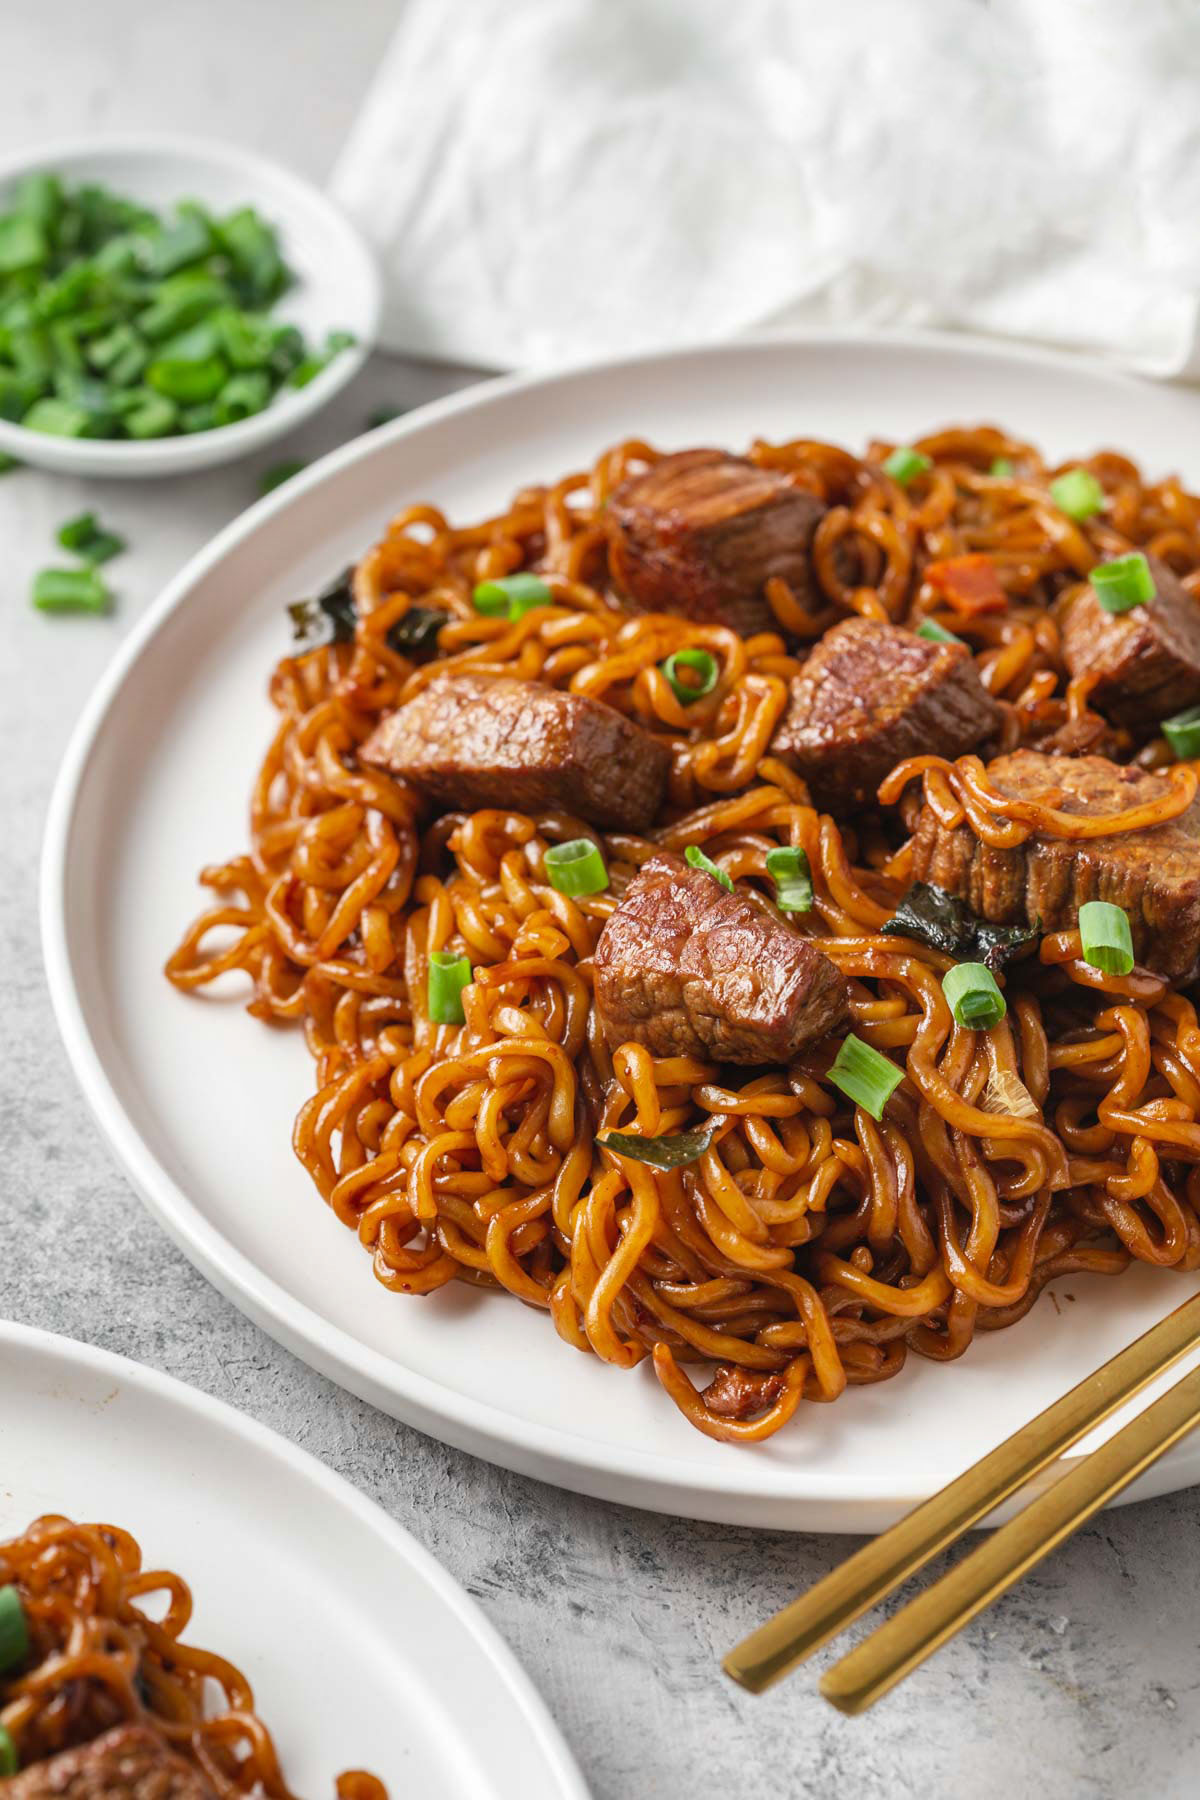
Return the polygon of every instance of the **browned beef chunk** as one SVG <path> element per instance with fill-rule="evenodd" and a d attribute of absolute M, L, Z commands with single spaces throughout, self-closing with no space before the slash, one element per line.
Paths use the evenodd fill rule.
<path fill-rule="evenodd" d="M 995 923 L 1041 925 L 1047 932 L 1075 926 L 1080 905 L 1092 899 L 1120 905 L 1129 915 L 1136 958 L 1145 966 L 1171 977 L 1186 972 L 1200 951 L 1200 804 L 1198 800 L 1179 818 L 1152 828 L 1082 841 L 1033 837 L 1014 849 L 996 849 L 982 843 L 966 823 L 947 830 L 928 806 L 922 809 L 914 839 L 913 876 L 960 895 L 976 914 Z M 1098 817 L 1113 815 L 1161 797 L 1169 786 L 1163 776 L 1093 756 L 1068 757 L 1021 750 L 993 761 L 986 772 L 992 785 L 1008 796 L 1039 801 L 1060 811 Z"/>
<path fill-rule="evenodd" d="M 602 931 L 594 957 L 595 999 L 604 1034 L 611 1047 L 633 1040 L 661 1056 L 679 1055 L 749 1064 L 789 1062 L 803 1045 L 826 1034 L 843 1018 L 849 998 L 845 979 L 824 954 L 759 895 L 744 889 L 731 893 L 703 870 L 694 870 L 673 854 L 659 853 L 644 864 Z"/>
<path fill-rule="evenodd" d="M 0 1784 L 2 1800 L 213 1800 L 212 1790 L 202 1776 L 174 1752 L 154 1730 L 142 1725 L 118 1726 L 92 1741 L 31 1765 Z"/>
<path fill-rule="evenodd" d="M 1165 563 L 1149 558 L 1156 589 L 1154 600 L 1116 615 L 1103 609 L 1090 585 L 1073 590 L 1058 603 L 1057 612 L 1065 662 L 1073 677 L 1094 673 L 1101 677 L 1091 694 L 1091 705 L 1115 722 L 1151 733 L 1158 721 L 1200 701 L 1200 607 Z"/>
<path fill-rule="evenodd" d="M 911 755 L 930 753 L 952 758 L 969 751 L 998 729 L 1001 714 L 979 679 L 969 651 L 962 645 L 930 642 L 901 627 L 855 617 L 827 630 L 792 683 L 791 703 L 770 748 L 804 777 L 817 805 L 838 814 L 872 803 L 879 785 L 898 762 Z"/>
<path fill-rule="evenodd" d="M 361 761 L 407 779 L 446 808 L 508 808 L 530 813 L 564 809 L 605 828 L 643 831 L 652 823 L 662 801 L 670 753 L 634 722 L 601 701 L 506 677 L 491 678 L 465 674 L 442 676 L 381 722 L 359 752 Z"/>
<path fill-rule="evenodd" d="M 785 1385 L 784 1375 L 777 1373 L 752 1371 L 737 1365 L 726 1364 L 718 1366 L 710 1383 L 703 1391 L 703 1399 L 709 1411 L 719 1416 L 743 1420 L 763 1411 L 779 1397 Z"/>
<path fill-rule="evenodd" d="M 607 512 L 611 571 L 627 606 L 638 611 L 675 613 L 701 622 L 726 625 L 746 636 L 772 627 L 773 617 L 762 592 L 768 577 L 781 576 L 803 600 L 809 597 L 812 581 L 809 549 L 824 503 L 780 473 L 718 450 L 696 449 L 664 457 L 646 472 L 626 479 L 611 495 Z"/>

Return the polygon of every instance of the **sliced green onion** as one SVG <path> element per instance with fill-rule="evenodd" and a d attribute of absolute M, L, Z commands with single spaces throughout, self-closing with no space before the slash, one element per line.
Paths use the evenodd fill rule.
<path fill-rule="evenodd" d="M 146 372 L 146 383 L 155 391 L 173 400 L 187 405 L 201 403 L 212 399 L 218 394 L 228 378 L 228 367 L 221 358 L 213 357 L 197 361 L 160 358 L 151 363 Z"/>
<path fill-rule="evenodd" d="M 853 1101 L 877 1120 L 881 1120 L 886 1103 L 903 1077 L 903 1072 L 891 1060 L 851 1033 L 844 1039 L 828 1072 L 828 1079 Z"/>
<path fill-rule="evenodd" d="M 897 446 L 882 464 L 884 472 L 902 487 L 907 487 L 920 475 L 933 467 L 931 458 L 909 446 Z"/>
<path fill-rule="evenodd" d="M 777 847 L 767 853 L 765 861 L 766 869 L 776 887 L 775 903 L 782 912 L 807 912 L 813 908 L 814 894 L 809 861 L 805 849 L 798 847 Z"/>
<path fill-rule="evenodd" d="M 685 706 L 709 695 L 716 687 L 720 673 L 718 660 L 706 650 L 698 648 L 685 648 L 670 654 L 659 666 L 678 701 Z M 692 670 L 698 678 L 694 682 L 680 679 L 679 670 Z"/>
<path fill-rule="evenodd" d="M 685 861 L 692 868 L 709 874 L 729 892 L 733 892 L 733 882 L 727 873 L 723 870 L 696 845 L 688 845 L 685 851 Z"/>
<path fill-rule="evenodd" d="M 277 464 L 264 471 L 259 481 L 259 494 L 264 495 L 271 492 L 289 480 L 308 465 L 303 459 L 295 459 Z"/>
<path fill-rule="evenodd" d="M 1194 706 L 1162 722 L 1161 730 L 1179 760 L 1190 760 L 1200 757 L 1200 706 Z"/>
<path fill-rule="evenodd" d="M 1010 459 L 1002 456 L 994 458 L 988 470 L 990 477 L 998 479 L 1011 479 L 1014 473 L 1014 465 Z"/>
<path fill-rule="evenodd" d="M 472 599 L 475 610 L 484 616 L 504 618 L 511 622 L 517 621 L 533 608 L 553 603 L 553 595 L 545 582 L 533 574 L 523 572 L 479 583 L 474 587 Z"/>
<path fill-rule="evenodd" d="M 1134 959 L 1130 924 L 1126 912 L 1114 904 L 1098 901 L 1089 901 L 1080 906 L 1078 918 L 1083 959 L 1090 965 L 1108 974 L 1126 975 L 1133 969 Z"/>
<path fill-rule="evenodd" d="M 461 998 L 463 990 L 472 981 L 473 973 L 468 956 L 446 951 L 432 951 L 429 957 L 428 988 L 428 1010 L 431 1021 L 440 1024 L 463 1024 L 465 1018 Z"/>
<path fill-rule="evenodd" d="M 1156 588 L 1147 558 L 1143 552 L 1135 551 L 1099 564 L 1091 570 L 1089 578 L 1097 599 L 1103 609 L 1112 614 L 1120 614 L 1138 605 L 1147 603 L 1155 598 Z"/>
<path fill-rule="evenodd" d="M 1082 522 L 1100 512 L 1105 504 L 1104 490 L 1091 472 L 1081 468 L 1075 468 L 1054 479 L 1050 485 L 1050 497 L 1059 510 L 1077 522 Z"/>
<path fill-rule="evenodd" d="M 10 274 L 35 267 L 48 259 L 48 249 L 45 234 L 36 219 L 18 214 L 14 214 L 0 220 L 0 274 Z"/>
<path fill-rule="evenodd" d="M 960 962 L 954 965 L 942 979 L 943 992 L 959 1027 L 987 1030 L 999 1023 L 1006 1013 L 1006 1003 L 990 969 L 983 963 Z"/>
<path fill-rule="evenodd" d="M 712 1128 L 650 1138 L 629 1133 L 612 1131 L 596 1138 L 596 1144 L 617 1154 L 663 1170 L 675 1169 L 695 1162 L 708 1149 L 714 1134 Z"/>
<path fill-rule="evenodd" d="M 37 400 L 21 420 L 21 424 L 28 429 L 59 437 L 81 437 L 88 434 L 91 418 L 87 411 L 58 398 L 50 396 Z"/>
<path fill-rule="evenodd" d="M 963 639 L 945 628 L 932 619 L 926 618 L 916 629 L 916 635 L 931 642 L 951 644 L 960 644 L 965 643 Z"/>
<path fill-rule="evenodd" d="M 0 1671 L 8 1671 L 23 1662 L 29 1653 L 30 1639 L 25 1611 L 16 1586 L 10 1583 L 0 1587 Z"/>
<path fill-rule="evenodd" d="M 609 887 L 609 877 L 603 856 L 598 848 L 590 839 L 581 838 L 549 847 L 545 854 L 544 863 L 550 883 L 557 891 L 572 897 L 602 892 Z"/>
<path fill-rule="evenodd" d="M 124 428 L 128 436 L 135 439 L 150 439 L 170 434 L 176 426 L 178 415 L 177 409 L 172 401 L 147 389 L 139 389 L 137 393 L 137 403 L 124 413 L 123 420 Z"/>
<path fill-rule="evenodd" d="M 18 460 L 6 452 L 0 451 L 0 476 L 10 473 L 22 466 Z"/>
<path fill-rule="evenodd" d="M 110 591 L 92 569 L 69 569 L 49 568 L 40 571 L 35 575 L 32 592 L 32 602 L 37 609 L 49 612 L 84 612 L 99 613 L 107 610 L 111 600 Z"/>
<path fill-rule="evenodd" d="M 102 563 L 123 552 L 127 546 L 123 539 L 99 526 L 95 513 L 87 512 L 64 523 L 57 533 L 57 540 L 64 548 L 72 550 L 93 565 Z"/>
<path fill-rule="evenodd" d="M 93 512 L 87 512 L 73 518 L 62 525 L 57 532 L 57 541 L 62 547 L 73 550 L 78 550 L 90 539 L 95 536 L 99 528 L 96 516 Z"/>
<path fill-rule="evenodd" d="M 19 1766 L 19 1759 L 14 1740 L 6 1727 L 0 1725 L 0 1778 L 7 1778 L 17 1773 Z"/>

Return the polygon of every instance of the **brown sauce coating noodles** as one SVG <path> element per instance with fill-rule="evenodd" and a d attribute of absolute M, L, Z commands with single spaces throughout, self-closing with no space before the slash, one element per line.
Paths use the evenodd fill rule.
<path fill-rule="evenodd" d="M 767 590 L 779 629 L 748 638 L 672 616 L 626 616 L 609 596 L 603 509 L 614 484 L 656 454 L 641 441 L 615 446 L 588 471 L 522 491 L 499 517 L 456 528 L 433 506 L 407 507 L 356 569 L 356 639 L 280 661 L 270 684 L 280 723 L 253 790 L 250 850 L 202 873 L 218 902 L 188 930 L 166 971 L 185 990 L 240 970 L 255 1018 L 303 1024 L 317 1085 L 295 1124 L 295 1151 L 338 1219 L 357 1234 L 381 1284 L 402 1295 L 429 1294 L 453 1279 L 508 1293 L 544 1312 L 565 1343 L 626 1369 L 650 1358 L 662 1386 L 697 1428 L 726 1442 L 760 1441 L 784 1425 L 799 1405 L 897 1374 L 910 1350 L 943 1361 L 962 1355 L 976 1333 L 1017 1321 L 1056 1275 L 1119 1272 L 1135 1259 L 1187 1271 L 1200 1265 L 1200 1032 L 1191 1000 L 1144 971 L 1106 977 L 1081 961 L 1077 933 L 1060 933 L 1007 973 L 1008 1016 L 988 1034 L 958 1028 L 940 990 L 946 959 L 920 943 L 879 933 L 909 882 L 898 774 L 883 809 L 841 827 L 812 808 L 804 784 L 769 752 L 805 643 L 848 612 L 915 624 L 931 616 L 968 642 L 1004 717 L 1002 746 L 1133 748 L 1088 707 L 1088 684 L 1069 681 L 1049 604 L 1105 555 L 1144 545 L 1200 591 L 1200 502 L 1172 479 L 1152 485 L 1115 452 L 1086 462 L 1110 496 L 1104 517 L 1080 526 L 1050 503 L 1051 470 L 1033 447 L 987 428 L 942 431 L 917 443 L 935 466 L 906 492 L 882 473 L 883 445 L 861 457 L 811 440 L 752 446 L 757 462 L 788 471 L 828 503 L 812 549 L 821 605 L 806 610 L 778 579 Z M 762 884 L 771 847 L 804 846 L 817 896 L 805 923 L 851 983 L 852 1030 L 906 1070 L 881 1124 L 825 1080 L 832 1047 L 729 1086 L 716 1066 L 603 1043 L 591 1003 L 591 961 L 600 930 L 634 869 L 659 845 L 700 844 L 733 878 Z M 355 759 L 376 720 L 447 667 L 502 672 L 597 696 L 636 719 L 671 749 L 668 805 L 651 839 L 603 838 L 613 888 L 591 899 L 567 899 L 546 880 L 547 846 L 590 830 L 568 815 L 449 814 L 422 828 L 417 795 Z M 916 759 L 932 803 L 1003 844 L 1068 827 L 994 794 L 979 763 Z M 596 1148 L 605 1127 L 664 1134 L 712 1125 L 712 1144 L 695 1165 L 663 1173 Z M 512 624 L 473 612 L 473 583 L 533 566 L 551 587 L 554 603 Z M 427 957 L 442 947 L 468 954 L 475 971 L 462 1029 L 431 1024 L 425 1008 Z M 684 707 L 657 665 L 683 646 L 709 649 L 721 673 L 708 697 Z M 416 604 L 445 611 L 436 659 L 417 665 L 387 646 L 387 632 Z M 978 604 L 926 573 L 934 562 L 986 555 L 1001 585 Z M 1173 771 L 1161 818 L 1185 806 L 1197 787 L 1191 767 Z M 683 1365 L 721 1365 L 710 1405 Z M 1013 462 L 1011 479 L 987 473 L 998 456 Z M 1160 739 L 1140 760 L 1169 761 Z"/>
<path fill-rule="evenodd" d="M 228 1659 L 183 1641 L 193 1608 L 187 1581 L 169 1570 L 143 1568 L 141 1548 L 131 1534 L 114 1525 L 78 1523 L 55 1514 L 36 1519 L 22 1535 L 0 1544 L 0 1585 L 16 1585 L 32 1642 L 28 1658 L 0 1680 L 0 1722 L 13 1738 L 22 1769 L 124 1724 L 148 1725 L 199 1772 L 221 1800 L 252 1794 L 291 1800 L 270 1732 L 256 1711 L 250 1682 Z M 337 1779 L 340 1800 L 387 1800 L 382 1783 L 361 1771 L 347 1771 Z"/>

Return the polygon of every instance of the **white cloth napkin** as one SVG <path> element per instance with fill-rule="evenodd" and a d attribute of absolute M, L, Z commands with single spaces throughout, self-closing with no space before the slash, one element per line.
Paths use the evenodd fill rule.
<path fill-rule="evenodd" d="M 393 349 L 502 368 L 809 326 L 916 324 L 964 328 L 1094 351 L 1161 375 L 1200 374 L 1200 9 L 1184 0 L 405 0 L 396 34 L 333 177 L 333 191 L 378 246 L 389 285 L 384 340 Z"/>

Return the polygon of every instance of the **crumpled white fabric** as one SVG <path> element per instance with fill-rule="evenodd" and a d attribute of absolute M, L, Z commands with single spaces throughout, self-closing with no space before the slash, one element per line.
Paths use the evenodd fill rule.
<path fill-rule="evenodd" d="M 394 350 L 497 367 L 530 366 L 807 326 L 920 325 L 966 329 L 1092 351 L 1159 375 L 1200 375 L 1200 9 L 1181 0 L 405 0 L 395 36 L 332 179 L 333 191 L 379 248 L 389 287 L 383 341 Z"/>

